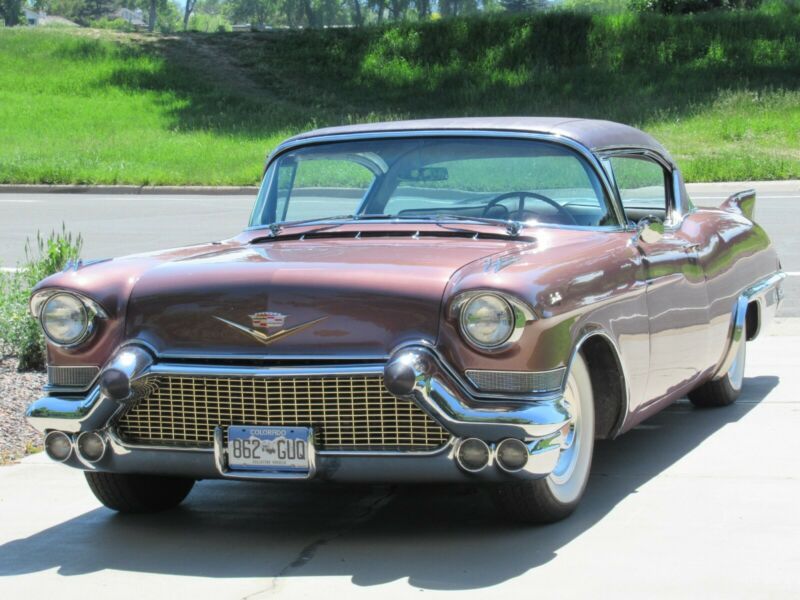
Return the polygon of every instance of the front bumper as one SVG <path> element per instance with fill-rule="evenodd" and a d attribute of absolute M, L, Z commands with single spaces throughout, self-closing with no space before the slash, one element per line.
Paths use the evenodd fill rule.
<path fill-rule="evenodd" d="M 498 481 L 538 478 L 548 474 L 555 468 L 570 420 L 559 393 L 521 399 L 483 398 L 474 395 L 467 386 L 430 348 L 413 345 L 396 352 L 386 365 L 330 366 L 326 372 L 338 373 L 345 369 L 386 373 L 387 386 L 391 392 L 419 405 L 453 435 L 449 442 L 433 452 L 356 452 L 318 450 L 315 454 L 313 479 L 338 481 L 391 482 L 435 481 L 452 482 L 473 480 Z M 184 476 L 199 479 L 213 478 L 262 479 L 285 478 L 271 473 L 244 476 L 225 470 L 226 452 L 219 437 L 213 449 L 194 449 L 132 445 L 124 443 L 116 434 L 115 423 L 128 404 L 136 401 L 135 382 L 151 373 L 199 373 L 223 375 L 271 376 L 272 370 L 260 368 L 191 366 L 155 362 L 142 348 L 127 346 L 102 371 L 113 375 L 113 383 L 117 386 L 121 372 L 131 381 L 130 394 L 103 385 L 104 379 L 84 397 L 47 396 L 33 403 L 26 412 L 29 423 L 41 432 L 59 431 L 67 433 L 74 441 L 81 432 L 97 431 L 105 438 L 108 447 L 101 460 L 89 463 L 74 451 L 63 463 L 81 469 L 125 473 L 143 473 Z M 510 473 L 495 466 L 494 449 L 499 442 L 509 438 L 523 441 L 528 450 L 528 459 L 523 469 Z M 485 442 L 491 451 L 487 467 L 473 473 L 461 468 L 456 456 L 461 440 L 475 438 Z M 291 373 L 292 368 L 283 368 L 282 374 Z M 390 372 L 400 378 L 389 378 Z"/>

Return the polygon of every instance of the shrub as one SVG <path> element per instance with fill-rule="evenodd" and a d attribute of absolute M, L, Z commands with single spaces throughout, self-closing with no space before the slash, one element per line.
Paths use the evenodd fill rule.
<path fill-rule="evenodd" d="M 767 15 L 774 16 L 786 16 L 790 17 L 800 15 L 800 0 L 764 0 L 760 6 L 760 12 Z"/>
<path fill-rule="evenodd" d="M 634 10 L 641 12 L 658 12 L 664 14 L 683 14 L 704 12 L 714 10 L 752 9 L 757 7 L 761 4 L 762 0 L 631 0 L 629 6 Z"/>
<path fill-rule="evenodd" d="M 98 29 L 117 30 L 115 31 L 131 32 L 135 31 L 135 27 L 125 20 L 120 18 L 111 19 L 107 17 L 103 17 L 101 18 L 90 22 L 90 27 Z"/>
<path fill-rule="evenodd" d="M 44 338 L 38 323 L 29 313 L 28 304 L 31 290 L 38 281 L 63 269 L 69 262 L 78 260 L 83 241 L 79 234 L 74 240 L 63 224 L 61 232 L 52 231 L 46 239 L 37 231 L 35 243 L 27 239 L 25 250 L 26 260 L 18 271 L 9 273 L 0 273 L 0 354 L 16 356 L 19 362 L 18 370 L 43 370 L 45 366 L 45 349 Z"/>

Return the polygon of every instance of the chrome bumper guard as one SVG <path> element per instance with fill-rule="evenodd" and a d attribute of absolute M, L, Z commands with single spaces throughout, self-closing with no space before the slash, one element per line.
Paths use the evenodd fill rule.
<path fill-rule="evenodd" d="M 562 395 L 558 393 L 523 399 L 483 398 L 473 396 L 463 383 L 430 348 L 412 345 L 395 353 L 386 364 L 315 368 L 317 372 L 332 373 L 357 368 L 365 373 L 383 372 L 387 388 L 394 394 L 416 403 L 454 435 L 450 442 L 433 452 L 349 452 L 316 450 L 313 471 L 300 479 L 377 482 L 450 481 L 503 481 L 538 478 L 549 474 L 556 466 L 569 416 L 561 403 Z M 146 473 L 184 476 L 198 478 L 287 479 L 275 474 L 256 475 L 233 473 L 227 470 L 221 428 L 215 438 L 214 450 L 128 445 L 115 434 L 115 421 L 128 405 L 137 401 L 136 381 L 152 373 L 210 373 L 224 375 L 274 376 L 279 370 L 282 375 L 308 373 L 306 367 L 257 368 L 192 366 L 154 363 L 151 354 L 136 346 L 126 346 L 115 355 L 100 375 L 99 383 L 84 397 L 44 397 L 30 405 L 27 412 L 28 422 L 41 432 L 64 431 L 75 439 L 81 432 L 98 431 L 107 439 L 108 450 L 100 461 L 90 465 L 73 454 L 64 464 L 83 469 L 127 473 Z M 497 444 L 504 439 L 513 438 L 523 441 L 530 452 L 525 467 L 512 473 L 494 467 L 494 460 L 477 473 L 467 473 L 457 465 L 456 454 L 460 440 L 472 437 L 485 441 L 493 454 Z"/>

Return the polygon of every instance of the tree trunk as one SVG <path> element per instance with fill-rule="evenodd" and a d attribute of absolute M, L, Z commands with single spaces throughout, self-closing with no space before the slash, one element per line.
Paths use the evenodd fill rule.
<path fill-rule="evenodd" d="M 390 16 L 392 21 L 399 21 L 399 9 L 398 0 L 389 0 L 389 6 Z"/>
<path fill-rule="evenodd" d="M 150 0 L 149 6 L 148 29 L 149 32 L 153 32 L 155 28 L 156 18 L 157 0 Z"/>
<path fill-rule="evenodd" d="M 188 27 L 188 23 L 191 15 L 195 7 L 197 0 L 186 0 L 184 15 L 183 20 L 183 30 L 187 31 Z"/>
<path fill-rule="evenodd" d="M 305 0 L 303 6 L 304 11 L 308 22 L 308 27 L 312 28 L 316 27 L 316 20 L 311 0 Z"/>
<path fill-rule="evenodd" d="M 384 15 L 386 4 L 386 0 L 379 0 L 378 4 L 378 8 L 377 21 L 379 24 L 382 23 Z"/>
<path fill-rule="evenodd" d="M 430 0 L 417 0 L 416 3 L 418 15 L 420 19 L 425 19 L 429 16 L 430 12 Z"/>
<path fill-rule="evenodd" d="M 353 18 L 354 24 L 358 27 L 363 26 L 363 16 L 362 14 L 360 0 L 352 0 L 353 10 Z"/>
<path fill-rule="evenodd" d="M 2 12 L 6 27 L 11 27 L 19 25 L 20 21 L 19 18 L 21 10 L 21 4 L 20 0 L 6 0 L 2 2 Z"/>

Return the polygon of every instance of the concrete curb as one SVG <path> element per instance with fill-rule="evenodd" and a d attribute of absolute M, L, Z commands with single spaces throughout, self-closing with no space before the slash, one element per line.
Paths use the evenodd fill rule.
<path fill-rule="evenodd" d="M 125 185 L 51 185 L 29 184 L 0 184 L 0 194 L 9 193 L 17 194 L 32 193 L 66 193 L 73 194 L 80 193 L 113 195 L 117 194 L 132 195 L 142 194 L 167 195 L 255 195 L 258 190 L 258 186 L 147 186 Z"/>
<path fill-rule="evenodd" d="M 259 186 L 150 186 L 128 185 L 42 184 L 0 184 L 0 194 L 49 193 L 67 193 L 74 194 L 79 193 L 112 195 L 116 194 L 133 195 L 139 194 L 166 195 L 256 195 Z M 800 180 L 781 180 L 773 181 L 723 182 L 732 189 L 746 189 L 757 187 L 764 193 L 792 193 L 800 191 Z M 694 195 L 706 193 L 720 183 L 690 183 L 686 185 Z"/>

